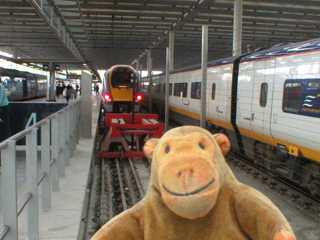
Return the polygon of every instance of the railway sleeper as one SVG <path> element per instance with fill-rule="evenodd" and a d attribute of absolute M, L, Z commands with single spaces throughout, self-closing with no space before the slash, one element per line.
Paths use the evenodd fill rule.
<path fill-rule="evenodd" d="M 263 183 L 269 180 L 270 179 L 266 176 L 262 176 L 261 178 L 260 176 L 260 181 Z"/>
<path fill-rule="evenodd" d="M 252 173 L 252 177 L 254 178 L 258 178 L 260 175 L 260 173 L 255 171 L 253 172 Z"/>
<path fill-rule="evenodd" d="M 277 185 L 277 183 L 273 181 L 272 180 L 269 184 L 269 188 L 272 189 L 274 189 Z"/>
<path fill-rule="evenodd" d="M 289 190 L 285 187 L 281 187 L 283 186 L 279 187 L 278 192 L 278 193 L 283 194 L 287 192 Z"/>
<path fill-rule="evenodd" d="M 295 201 L 301 197 L 297 194 L 293 193 L 292 193 L 289 198 L 292 202 Z"/>

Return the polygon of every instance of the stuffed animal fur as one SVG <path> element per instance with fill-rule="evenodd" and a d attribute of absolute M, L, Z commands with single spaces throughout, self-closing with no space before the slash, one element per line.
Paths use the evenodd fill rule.
<path fill-rule="evenodd" d="M 238 181 L 225 161 L 224 157 L 230 149 L 230 141 L 225 135 L 221 134 L 212 135 L 207 131 L 199 127 L 191 126 L 184 126 L 170 130 L 160 139 L 149 139 L 144 146 L 144 152 L 152 161 L 151 177 L 147 194 L 141 201 L 130 209 L 118 215 L 107 223 L 93 236 L 92 240 L 209 240 L 243 240 L 247 239 L 262 240 L 297 240 L 287 220 L 277 207 L 264 195 L 258 191 Z"/>

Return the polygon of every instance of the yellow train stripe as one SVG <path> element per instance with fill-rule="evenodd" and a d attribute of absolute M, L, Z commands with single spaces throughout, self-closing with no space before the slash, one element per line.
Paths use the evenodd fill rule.
<path fill-rule="evenodd" d="M 280 144 L 286 146 L 288 150 L 293 149 L 295 150 L 295 152 L 291 154 L 295 155 L 297 154 L 295 149 L 298 148 L 302 155 L 307 158 L 320 162 L 320 151 L 318 151 L 299 145 L 294 144 L 284 140 L 278 139 L 256 132 L 243 128 L 239 127 L 240 134 L 245 136 L 256 140 L 273 146 L 278 146 L 278 144 Z M 200 120 L 200 114 L 198 114 L 185 110 L 176 107 L 170 106 L 170 110 L 174 111 L 181 114 L 197 120 Z M 231 123 L 225 122 L 216 119 L 210 118 L 206 119 L 211 121 L 216 125 L 233 131 L 234 130 Z"/>
<path fill-rule="evenodd" d="M 273 146 L 277 146 L 277 145 L 273 138 L 271 137 L 260 133 L 254 132 L 245 128 L 239 127 L 238 125 L 239 132 L 240 130 L 241 135 L 243 135 L 250 138 L 254 139 L 258 141 L 267 143 L 268 144 Z"/>
<path fill-rule="evenodd" d="M 320 162 L 320 151 L 315 150 L 299 145 L 280 139 L 275 138 L 259 133 L 243 128 L 239 127 L 239 132 L 240 130 L 241 135 L 243 135 L 261 142 L 274 146 L 278 146 L 278 144 L 280 144 L 286 146 L 288 150 L 292 150 L 291 154 L 294 155 L 298 155 L 296 151 L 297 151 L 296 148 L 298 148 L 302 155 L 307 158 Z"/>
<path fill-rule="evenodd" d="M 226 122 L 216 119 L 207 117 L 206 119 L 211 121 L 214 124 L 225 129 L 227 129 L 233 131 L 234 131 L 232 124 L 230 122 Z"/>
<path fill-rule="evenodd" d="M 200 115 L 196 113 L 189 111 L 178 108 L 171 106 L 170 105 L 169 109 L 176 112 L 189 117 L 196 119 L 196 120 L 200 120 Z"/>

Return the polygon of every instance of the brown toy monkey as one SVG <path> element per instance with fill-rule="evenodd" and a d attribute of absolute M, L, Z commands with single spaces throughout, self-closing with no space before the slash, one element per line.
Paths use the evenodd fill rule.
<path fill-rule="evenodd" d="M 144 198 L 136 205 L 112 219 L 107 223 L 93 236 L 92 240 L 210 240 L 297 240 L 288 222 L 279 209 L 264 195 L 258 191 L 238 181 L 225 161 L 224 157 L 230 149 L 230 141 L 225 135 L 221 134 L 212 135 L 207 131 L 199 127 L 191 126 L 184 126 L 170 130 L 160 139 L 149 139 L 144 146 L 144 152 L 152 161 L 151 177 L 148 192 Z"/>

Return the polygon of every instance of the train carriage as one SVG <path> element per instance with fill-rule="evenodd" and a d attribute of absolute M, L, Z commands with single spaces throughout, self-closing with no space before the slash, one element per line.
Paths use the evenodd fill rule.
<path fill-rule="evenodd" d="M 255 164 L 262 166 L 274 174 L 278 174 L 295 181 L 303 186 L 307 186 L 311 193 L 316 196 L 320 195 L 320 71 L 320 39 L 300 43 L 284 45 L 253 53 L 219 60 L 208 63 L 206 100 L 207 104 L 206 110 L 207 122 L 207 128 L 217 132 L 223 132 L 229 135 L 232 142 L 232 147 L 253 160 Z M 170 82 L 169 91 L 170 119 L 182 124 L 188 124 L 199 125 L 200 121 L 201 85 L 201 65 L 172 71 L 170 75 Z M 165 74 L 153 77 L 152 107 L 160 112 L 164 112 L 164 98 Z M 142 82 L 146 101 L 149 96 L 147 88 L 150 78 L 144 78 Z M 148 107 L 150 102 L 143 102 L 144 107 Z"/>
<path fill-rule="evenodd" d="M 0 79 L 6 90 L 8 98 L 11 101 L 31 99 L 32 98 L 45 97 L 47 89 L 47 77 L 44 75 L 35 74 L 24 72 L 19 71 L 11 69 L 0 68 Z"/>

